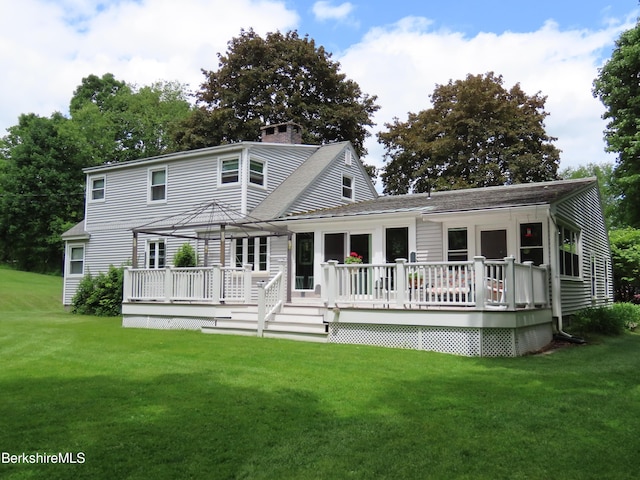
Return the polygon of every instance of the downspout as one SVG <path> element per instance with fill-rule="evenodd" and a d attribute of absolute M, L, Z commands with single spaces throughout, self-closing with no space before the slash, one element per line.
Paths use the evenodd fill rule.
<path fill-rule="evenodd" d="M 561 283 L 559 277 L 558 264 L 559 260 L 557 252 L 559 251 L 559 245 L 557 244 L 558 232 L 559 227 L 554 214 L 550 208 L 549 213 L 549 217 L 555 227 L 554 232 L 550 239 L 550 248 L 555 250 L 556 268 L 552 269 L 552 293 L 561 293 Z M 564 340 L 574 343 L 584 343 L 584 339 L 571 335 L 563 330 L 562 309 L 562 299 L 561 294 L 557 300 L 555 294 L 552 300 L 552 304 L 558 301 L 557 308 L 552 308 L 552 311 L 557 309 L 558 326 L 557 324 L 558 331 L 557 336 Z"/>

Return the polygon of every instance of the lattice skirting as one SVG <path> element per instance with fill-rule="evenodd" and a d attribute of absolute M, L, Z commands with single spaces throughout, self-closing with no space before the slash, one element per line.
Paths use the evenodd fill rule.
<path fill-rule="evenodd" d="M 215 326 L 215 320 L 209 318 L 187 317 L 173 317 L 151 316 L 142 316 L 128 315 L 123 317 L 122 326 L 128 328 L 144 328 L 170 330 L 200 330 L 202 326 Z"/>
<path fill-rule="evenodd" d="M 545 324 L 517 329 L 503 328 L 441 327 L 372 324 L 349 324 L 336 322 L 329 325 L 328 343 L 356 344 L 424 350 L 468 356 L 495 356 L 505 357 L 518 356 L 541 349 L 552 340 L 552 324 Z"/>

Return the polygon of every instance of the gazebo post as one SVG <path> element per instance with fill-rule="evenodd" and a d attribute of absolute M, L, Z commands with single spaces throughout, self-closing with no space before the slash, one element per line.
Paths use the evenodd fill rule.
<path fill-rule="evenodd" d="M 220 228 L 220 263 L 223 268 L 224 268 L 226 264 L 225 253 L 225 225 L 221 223 Z"/>

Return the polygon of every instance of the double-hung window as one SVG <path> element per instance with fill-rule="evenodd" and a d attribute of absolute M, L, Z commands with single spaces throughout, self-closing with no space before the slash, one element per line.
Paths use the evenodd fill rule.
<path fill-rule="evenodd" d="M 572 277 L 580 277 L 580 265 L 579 240 L 579 232 L 569 227 L 560 225 L 558 229 L 559 259 L 559 270 L 561 275 Z"/>
<path fill-rule="evenodd" d="M 249 182 L 254 185 L 263 186 L 265 185 L 265 165 L 263 161 L 251 159 L 249 167 Z"/>
<path fill-rule="evenodd" d="M 544 261 L 543 234 L 543 230 L 542 223 L 524 223 L 520 225 L 520 261 L 523 262 L 530 261 L 537 265 L 541 265 Z"/>
<path fill-rule="evenodd" d="M 166 201 L 167 195 L 167 171 L 166 167 L 161 167 L 163 168 L 149 170 L 149 201 L 154 202 L 162 202 Z"/>
<path fill-rule="evenodd" d="M 251 237 L 253 238 L 237 239 L 235 245 L 235 263 L 236 267 L 241 267 L 244 265 L 251 265 L 254 272 L 255 271 L 268 271 L 268 241 L 267 237 Z"/>
<path fill-rule="evenodd" d="M 222 159 L 220 163 L 220 184 L 231 184 L 239 182 L 239 169 L 240 163 L 239 158 L 231 158 L 227 159 Z"/>
<path fill-rule="evenodd" d="M 104 201 L 105 197 L 106 181 L 106 176 L 101 176 L 99 177 L 95 177 L 91 179 L 90 184 L 91 191 L 90 196 L 91 201 Z"/>
<path fill-rule="evenodd" d="M 68 267 L 68 273 L 71 275 L 84 275 L 84 245 L 69 245 L 68 256 L 69 260 Z"/>
<path fill-rule="evenodd" d="M 347 175 L 343 175 L 342 180 L 342 196 L 344 199 L 353 200 L 354 198 L 353 177 Z"/>

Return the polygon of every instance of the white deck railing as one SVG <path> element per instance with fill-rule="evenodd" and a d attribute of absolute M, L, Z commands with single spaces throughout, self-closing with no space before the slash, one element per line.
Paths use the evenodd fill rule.
<path fill-rule="evenodd" d="M 452 262 L 408 263 L 404 259 L 392 264 L 338 264 L 335 260 L 322 265 L 324 301 L 330 308 L 339 305 L 368 306 L 380 306 L 402 308 L 429 306 L 473 307 L 480 309 L 495 307 L 507 309 L 543 307 L 549 304 L 548 268 L 534 266 L 529 262 L 517 265 L 512 257 L 500 261 L 488 261 L 481 257 L 475 257 L 471 262 Z"/>
<path fill-rule="evenodd" d="M 280 312 L 284 303 L 285 295 L 285 277 L 282 268 L 275 277 L 268 282 L 258 282 L 258 336 L 262 336 L 262 333 L 265 327 L 265 323 L 271 320 L 276 313 Z"/>
<path fill-rule="evenodd" d="M 471 307 L 476 309 L 497 308 L 506 309 L 548 307 L 549 303 L 549 274 L 546 266 L 534 267 L 530 261 L 520 265 L 510 258 L 499 261 L 488 261 L 476 256 L 472 262 L 432 262 L 412 263 L 402 260 L 388 264 L 339 264 L 334 260 L 322 265 L 322 302 L 332 308 L 336 306 L 414 308 L 429 306 Z M 125 269 L 123 302 L 137 301 L 214 303 L 255 303 L 256 297 L 263 317 L 267 319 L 280 308 L 286 295 L 286 275 L 281 271 L 266 284 L 259 285 L 257 291 L 252 288 L 251 267 L 234 268 L 215 265 L 211 267 L 153 269 Z"/>
<path fill-rule="evenodd" d="M 251 266 L 240 268 L 215 266 L 209 267 L 177 268 L 171 267 L 163 269 L 140 269 L 126 268 L 124 275 L 124 282 L 123 301 L 153 301 L 164 302 L 183 301 L 213 303 L 227 302 L 232 303 L 249 303 L 251 298 Z"/>

